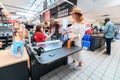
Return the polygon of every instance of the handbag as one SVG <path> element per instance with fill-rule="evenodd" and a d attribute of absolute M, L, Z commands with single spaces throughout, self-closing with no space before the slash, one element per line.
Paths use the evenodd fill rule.
<path fill-rule="evenodd" d="M 62 45 L 63 47 L 67 46 L 67 43 L 69 39 L 67 40 L 65 40 Z M 75 44 L 73 40 L 71 43 L 71 46 L 75 46 Z"/>

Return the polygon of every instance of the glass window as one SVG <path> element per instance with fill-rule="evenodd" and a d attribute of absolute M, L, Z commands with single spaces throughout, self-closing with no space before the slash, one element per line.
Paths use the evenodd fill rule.
<path fill-rule="evenodd" d="M 47 0 L 47 6 L 50 6 L 50 0 Z"/>
<path fill-rule="evenodd" d="M 44 2 L 46 1 L 47 3 L 47 7 L 51 6 L 55 1 L 59 1 L 57 0 L 37 0 L 34 2 L 33 0 L 33 4 L 34 3 L 30 9 L 31 10 L 36 12 L 32 13 L 35 15 L 36 14 L 39 12 L 43 11 L 44 7 Z M 28 13 L 30 14 L 32 12 L 29 11 Z"/>

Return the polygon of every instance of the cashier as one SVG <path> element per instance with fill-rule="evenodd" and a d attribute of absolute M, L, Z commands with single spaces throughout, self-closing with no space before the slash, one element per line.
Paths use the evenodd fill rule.
<path fill-rule="evenodd" d="M 35 42 L 42 42 L 46 41 L 46 39 L 51 37 L 51 35 L 49 35 L 49 36 L 43 33 L 44 31 L 43 26 L 41 25 L 37 25 L 36 28 L 34 36 Z"/>

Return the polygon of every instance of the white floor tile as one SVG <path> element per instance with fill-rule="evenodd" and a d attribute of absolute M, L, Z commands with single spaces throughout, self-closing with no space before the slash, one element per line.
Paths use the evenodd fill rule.
<path fill-rule="evenodd" d="M 66 75 L 72 79 L 72 80 L 76 77 L 78 76 L 72 72 Z"/>
<path fill-rule="evenodd" d="M 66 74 L 65 75 L 63 71 L 60 72 L 56 74 L 61 78 L 65 76 Z"/>
<path fill-rule="evenodd" d="M 77 77 L 75 78 L 73 79 L 75 80 L 82 80 L 78 77 Z"/>
<path fill-rule="evenodd" d="M 59 80 L 61 79 L 57 76 L 54 76 L 49 79 L 51 80 Z"/>
<path fill-rule="evenodd" d="M 50 72 L 46 75 L 49 75 L 47 76 L 51 78 L 52 77 L 56 75 L 57 74 L 53 71 L 51 72 Z"/>
<path fill-rule="evenodd" d="M 44 75 L 44 76 L 39 79 L 41 80 L 45 80 L 49 78 L 47 75 Z"/>
<path fill-rule="evenodd" d="M 85 73 L 80 74 L 79 77 L 83 80 L 87 80 L 89 76 L 84 74 Z"/>
<path fill-rule="evenodd" d="M 64 77 L 59 80 L 71 80 L 71 78 L 67 76 L 64 76 Z"/>
<path fill-rule="evenodd" d="M 92 79 L 95 80 L 100 80 L 100 77 L 97 75 L 93 75 L 89 77 Z"/>
<path fill-rule="evenodd" d="M 91 78 L 87 79 L 90 80 L 94 80 Z"/>
<path fill-rule="evenodd" d="M 105 76 L 100 80 L 112 80 L 114 79 L 106 76 Z"/>

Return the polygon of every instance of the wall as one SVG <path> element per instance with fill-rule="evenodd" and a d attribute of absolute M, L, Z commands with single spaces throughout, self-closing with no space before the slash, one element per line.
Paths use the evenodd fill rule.
<path fill-rule="evenodd" d="M 118 29 L 120 29 L 120 24 L 115 24 L 115 27 Z"/>
<path fill-rule="evenodd" d="M 104 8 L 110 7 L 118 5 L 120 5 L 120 0 L 78 0 L 77 2 L 77 6 L 81 8 L 84 13 L 90 12 Z"/>
<path fill-rule="evenodd" d="M 59 24 L 62 24 L 63 19 L 68 19 L 68 24 L 72 24 L 74 20 L 73 20 L 71 16 L 67 16 L 67 17 L 58 18 L 55 20 L 59 22 Z"/>

